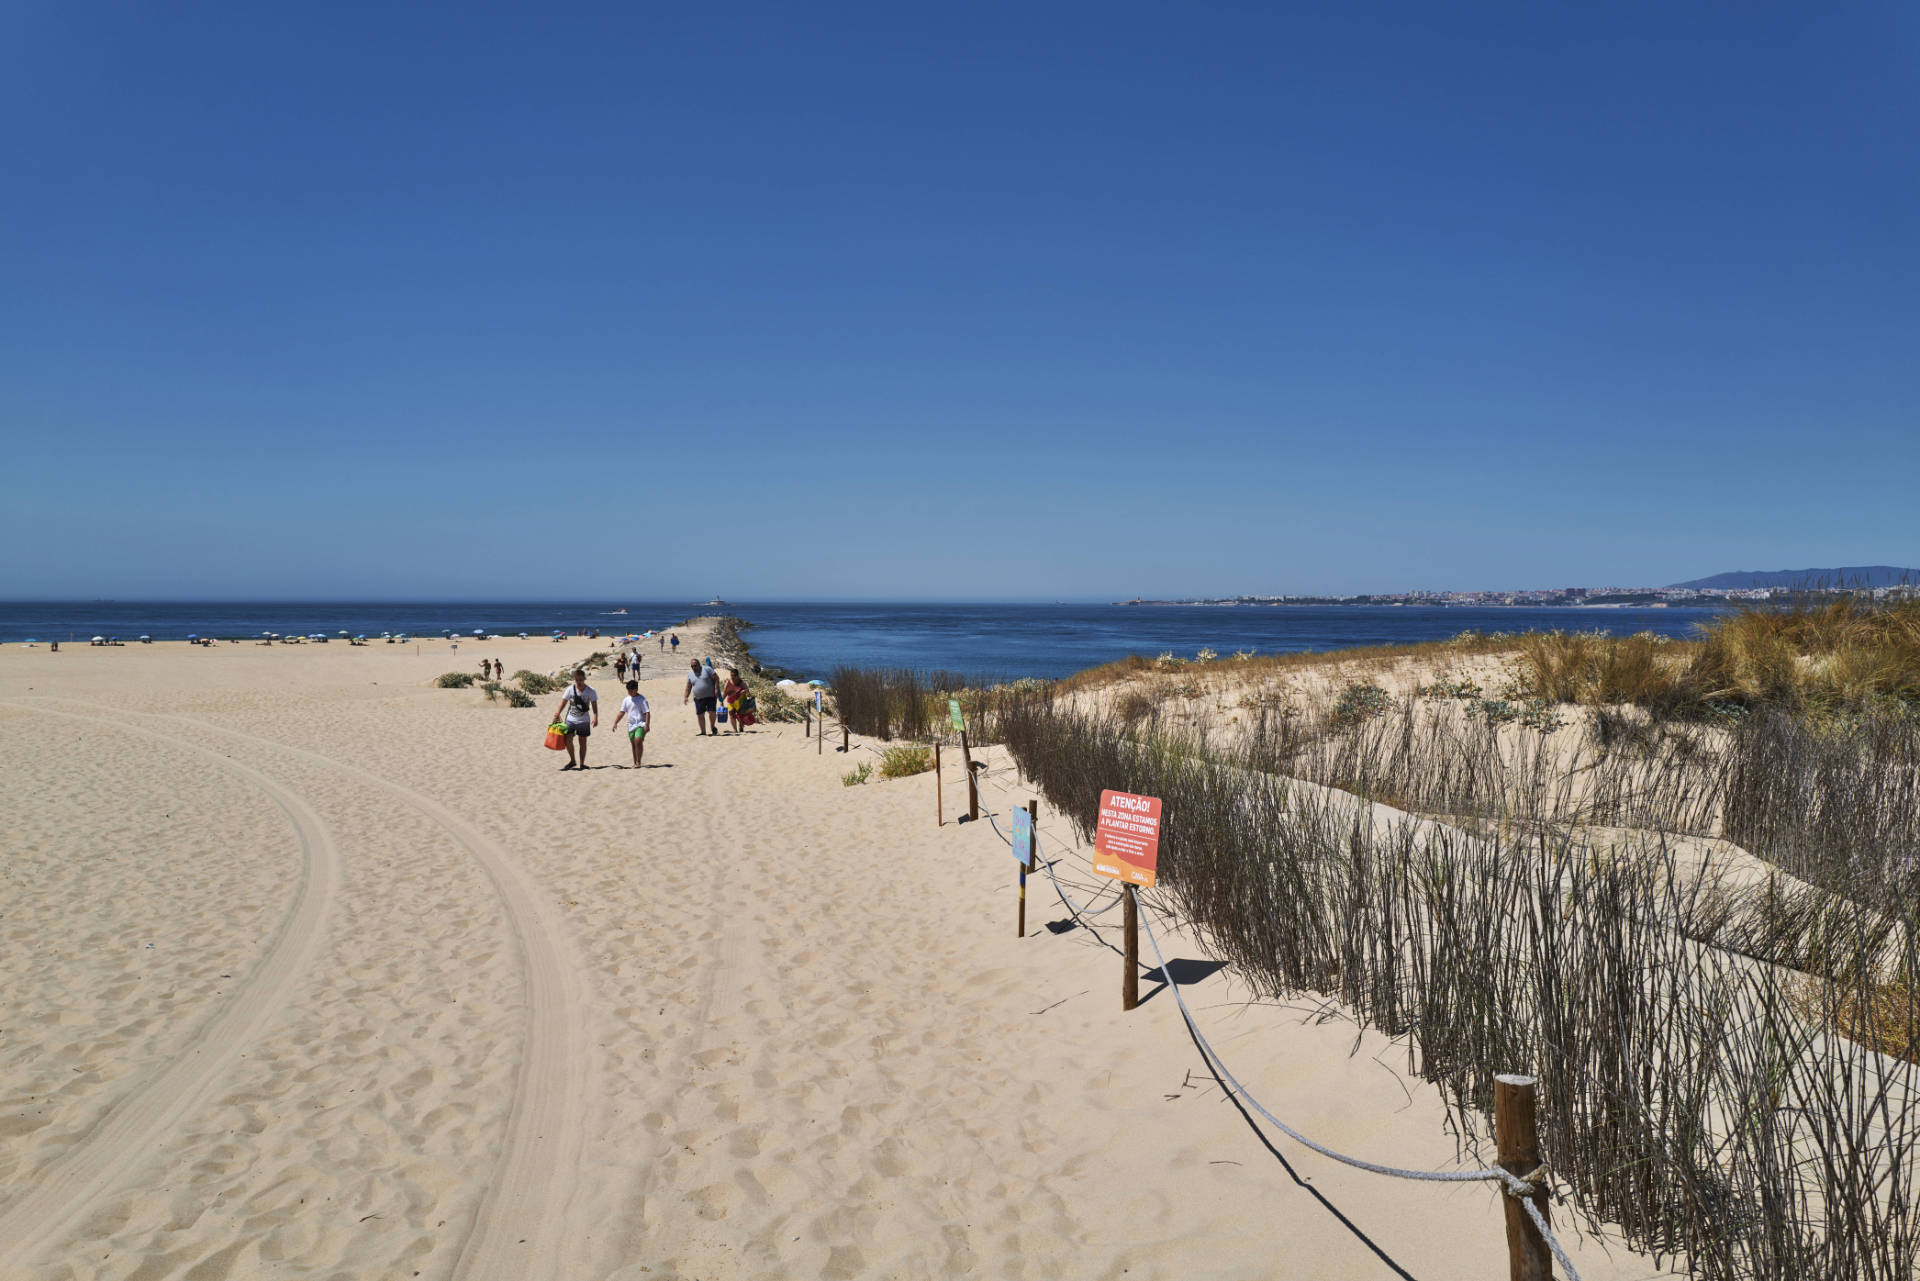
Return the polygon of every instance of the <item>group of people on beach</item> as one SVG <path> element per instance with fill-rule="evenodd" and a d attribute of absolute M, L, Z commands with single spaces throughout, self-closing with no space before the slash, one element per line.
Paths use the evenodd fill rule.
<path fill-rule="evenodd" d="M 692 661 L 683 696 L 683 706 L 691 701 L 695 710 L 699 736 L 720 735 L 719 724 L 731 721 L 735 735 L 756 721 L 757 706 L 738 669 L 730 669 L 723 683 L 709 659 Z"/>
<path fill-rule="evenodd" d="M 730 721 L 736 736 L 756 721 L 757 705 L 738 668 L 729 670 L 723 681 L 710 658 L 692 660 L 683 695 L 683 706 L 692 703 L 700 736 L 720 736 L 719 724 Z M 554 712 L 554 722 L 564 728 L 568 761 L 562 770 L 585 769 L 587 740 L 599 725 L 598 694 L 587 682 L 586 668 L 575 668 Z M 616 663 L 616 672 L 623 677 L 626 694 L 617 714 L 624 719 L 632 760 L 631 769 L 643 768 L 644 742 L 651 727 L 651 706 L 638 685 L 639 658 L 636 650 L 630 659 L 623 653 Z"/>

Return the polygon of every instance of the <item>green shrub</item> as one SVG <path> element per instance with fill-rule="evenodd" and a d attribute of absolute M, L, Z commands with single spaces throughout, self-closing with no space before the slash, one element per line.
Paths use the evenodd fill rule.
<path fill-rule="evenodd" d="M 908 777 L 931 770 L 933 765 L 931 748 L 924 746 L 915 746 L 902 745 L 887 748 L 882 754 L 880 773 L 882 778 Z"/>
<path fill-rule="evenodd" d="M 556 678 L 539 674 L 523 668 L 515 673 L 513 678 L 526 693 L 533 695 L 539 695 L 557 692 L 566 682 Z"/>
<path fill-rule="evenodd" d="M 468 688 L 474 685 L 476 680 L 476 674 L 469 672 L 448 672 L 438 677 L 436 683 L 439 688 Z"/>
<path fill-rule="evenodd" d="M 868 781 L 872 774 L 872 763 L 863 762 L 858 768 L 842 776 L 843 785 L 849 787 L 863 784 Z"/>
<path fill-rule="evenodd" d="M 487 681 L 482 683 L 479 687 L 485 694 L 489 702 L 497 702 L 502 688 L 497 682 Z"/>
<path fill-rule="evenodd" d="M 807 718 L 807 709 L 800 701 L 790 696 L 785 690 L 773 685 L 768 685 L 753 690 L 756 703 L 756 714 L 759 719 L 771 722 L 800 723 Z"/>
<path fill-rule="evenodd" d="M 536 700 L 531 694 L 521 689 L 512 687 L 505 687 L 503 692 L 509 706 L 516 708 L 530 708 L 536 705 Z"/>
<path fill-rule="evenodd" d="M 1360 724 L 1387 711 L 1391 703 L 1390 697 L 1382 687 L 1368 683 L 1355 683 L 1344 687 L 1334 705 L 1332 719 L 1336 726 L 1343 727 Z"/>

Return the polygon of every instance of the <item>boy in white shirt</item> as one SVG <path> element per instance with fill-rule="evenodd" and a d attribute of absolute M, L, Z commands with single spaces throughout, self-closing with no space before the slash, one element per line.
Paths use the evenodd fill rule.
<path fill-rule="evenodd" d="M 643 764 L 644 740 L 650 726 L 650 706 L 648 700 L 638 692 L 638 680 L 627 680 L 626 687 L 628 694 L 621 704 L 620 712 L 625 714 L 632 753 L 632 768 L 639 769 Z"/>

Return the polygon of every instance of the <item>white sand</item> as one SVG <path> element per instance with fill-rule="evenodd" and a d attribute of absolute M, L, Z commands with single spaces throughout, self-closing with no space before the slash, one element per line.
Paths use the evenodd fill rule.
<path fill-rule="evenodd" d="M 989 824 L 957 825 L 961 773 L 948 761 L 948 825 L 935 827 L 932 777 L 841 787 L 851 762 L 780 725 L 720 741 L 696 739 L 676 665 L 648 650 L 645 683 L 657 711 L 646 771 L 629 771 L 611 671 L 595 676 L 604 716 L 583 775 L 538 742 L 556 696 L 519 711 L 429 681 L 488 655 L 544 672 L 595 644 L 500 641 L 357 648 L 164 645 L 0 651 L 0 1223 L 0 1278 L 545 1277 L 1348 1277 L 1485 1278 L 1506 1269 L 1500 1198 L 1488 1186 L 1392 1182 L 1337 1166 L 1274 1135 L 1279 1161 L 1212 1082 L 1164 991 L 1123 1014 L 1118 959 L 1082 930 L 1048 931 L 1066 916 L 1043 879 L 1032 883 L 1031 938 L 1014 938 L 1015 866 Z M 1376 1159 L 1429 1169 L 1456 1163 L 1435 1091 L 1405 1073 L 1405 1051 L 1338 1018 L 1251 1002 L 1225 971 L 1189 992 L 1216 1045 L 1267 1104 L 1328 1143 Z M 1571 1240 L 1589 1281 L 1662 1275 L 1620 1246 Z M 987 801 L 1000 810 L 1025 797 L 1008 762 L 993 754 Z M 1042 808 L 1042 840 L 1068 839 Z M 1176 933 L 1170 956 L 1206 956 Z"/>

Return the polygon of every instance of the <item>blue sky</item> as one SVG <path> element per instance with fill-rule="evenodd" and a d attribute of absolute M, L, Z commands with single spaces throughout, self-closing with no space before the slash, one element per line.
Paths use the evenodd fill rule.
<path fill-rule="evenodd" d="M 8 475 L 0 496 L 0 596 L 1057 598 L 1664 582 L 1731 569 L 1920 561 L 1920 11 L 1907 4 L 1330 5 L 1292 14 L 1262 5 L 78 5 L 38 2 L 0 14 L 0 408 Z"/>

